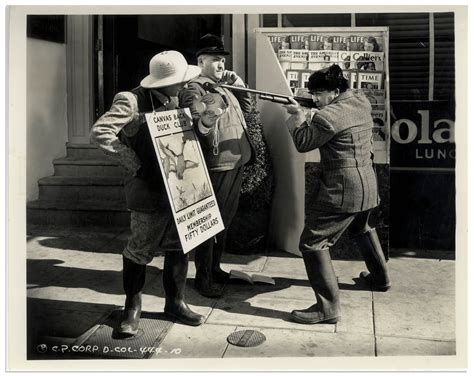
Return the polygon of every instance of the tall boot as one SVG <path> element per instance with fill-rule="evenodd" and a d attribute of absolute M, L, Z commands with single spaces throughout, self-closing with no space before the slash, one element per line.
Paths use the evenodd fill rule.
<path fill-rule="evenodd" d="M 213 247 L 212 268 L 212 272 L 213 280 L 218 283 L 227 283 L 229 280 L 229 273 L 221 269 L 220 265 L 223 253 L 225 249 L 226 240 L 227 236 L 227 230 L 226 230 L 216 236 L 217 241 L 214 243 Z"/>
<path fill-rule="evenodd" d="M 369 273 L 365 272 L 360 272 L 360 278 L 367 284 L 371 286 L 374 290 L 381 291 L 387 291 L 391 286 L 386 265 L 385 257 L 375 228 L 374 228 L 355 238 L 358 244 L 362 255 L 365 261 Z"/>
<path fill-rule="evenodd" d="M 168 317 L 181 322 L 186 325 L 195 326 L 201 325 L 204 321 L 205 317 L 192 311 L 184 301 L 184 297 L 186 282 L 188 267 L 188 255 L 184 254 L 180 251 L 167 251 L 165 255 L 163 277 L 163 283 L 165 294 L 165 305 L 164 312 Z"/>
<path fill-rule="evenodd" d="M 329 250 L 320 250 L 316 251 L 302 251 L 305 266 L 310 284 L 315 293 L 317 303 L 304 310 L 295 310 L 291 312 L 291 317 L 294 321 L 305 324 L 328 323 L 333 324 L 337 322 L 340 316 L 340 312 L 339 289 L 336 276 L 333 268 Z"/>
<path fill-rule="evenodd" d="M 211 239 L 199 245 L 195 250 L 195 265 L 196 269 L 195 284 L 196 290 L 203 296 L 211 298 L 217 298 L 222 295 L 221 290 L 214 283 L 212 273 L 214 240 Z"/>
<path fill-rule="evenodd" d="M 119 330 L 119 335 L 125 337 L 133 336 L 137 334 L 139 325 L 139 321 L 141 313 L 142 299 L 142 290 L 145 282 L 146 270 L 146 265 L 140 265 L 125 257 L 123 257 L 123 286 L 126 296 L 123 318 Z"/>

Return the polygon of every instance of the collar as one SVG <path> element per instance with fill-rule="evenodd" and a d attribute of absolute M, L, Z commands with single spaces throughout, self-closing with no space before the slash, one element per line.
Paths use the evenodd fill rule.
<path fill-rule="evenodd" d="M 345 100 L 349 98 L 354 96 L 354 92 L 350 89 L 347 89 L 345 92 L 341 93 L 340 93 L 338 97 L 334 99 L 332 103 L 335 103 L 340 101 Z"/>
<path fill-rule="evenodd" d="M 200 75 L 191 81 L 196 82 L 203 84 L 207 82 L 212 83 L 210 84 L 215 84 L 216 82 L 210 78 L 206 76 Z"/>
<path fill-rule="evenodd" d="M 162 93 L 157 89 L 150 89 L 150 93 L 151 92 L 153 97 L 157 99 L 159 103 L 154 103 L 155 108 L 156 108 L 160 107 L 160 103 L 167 110 L 175 109 L 178 108 L 177 99 L 178 98 L 172 97 L 170 98 Z"/>
<path fill-rule="evenodd" d="M 170 98 L 162 93 L 157 89 L 150 89 L 151 92 L 154 98 L 156 98 L 161 104 L 165 106 L 169 104 L 170 102 Z"/>

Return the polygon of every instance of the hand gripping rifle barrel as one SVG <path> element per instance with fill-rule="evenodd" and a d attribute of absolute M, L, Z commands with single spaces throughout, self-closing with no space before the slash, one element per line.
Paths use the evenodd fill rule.
<path fill-rule="evenodd" d="M 311 98 L 301 97 L 294 97 L 262 91 L 260 91 L 243 87 L 229 85 L 223 84 L 217 84 L 213 85 L 209 83 L 205 83 L 203 86 L 205 90 L 212 92 L 215 91 L 215 87 L 220 87 L 228 89 L 232 91 L 245 92 L 254 94 L 258 95 L 260 99 L 282 104 L 289 104 L 291 103 L 289 98 L 292 98 L 302 106 L 309 108 L 316 108 L 315 104 Z"/>

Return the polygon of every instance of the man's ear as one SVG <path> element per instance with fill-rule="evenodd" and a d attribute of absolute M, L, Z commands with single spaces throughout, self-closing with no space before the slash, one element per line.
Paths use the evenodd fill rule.
<path fill-rule="evenodd" d="M 201 54 L 199 57 L 198 55 L 197 62 L 199 67 L 202 67 L 203 63 L 203 57 Z"/>

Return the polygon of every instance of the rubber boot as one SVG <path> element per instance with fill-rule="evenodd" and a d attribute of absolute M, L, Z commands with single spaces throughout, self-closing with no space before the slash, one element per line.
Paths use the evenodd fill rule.
<path fill-rule="evenodd" d="M 366 284 L 370 286 L 377 291 L 387 291 L 391 286 L 387 270 L 385 258 L 375 227 L 356 238 L 358 244 L 366 265 L 369 272 L 361 272 L 360 277 L 364 282 Z"/>
<path fill-rule="evenodd" d="M 221 269 L 220 265 L 223 253 L 225 248 L 227 233 L 226 229 L 224 232 L 218 235 L 213 239 L 217 239 L 213 246 L 212 269 L 212 275 L 215 282 L 223 284 L 229 282 L 229 273 Z"/>
<path fill-rule="evenodd" d="M 309 324 L 325 323 L 330 324 L 335 324 L 340 317 L 340 312 L 339 289 L 337 279 L 333 268 L 329 250 L 320 250 L 316 251 L 306 251 L 302 252 L 307 273 L 310 284 L 315 293 L 317 303 L 304 310 L 295 310 L 291 312 L 291 318 L 298 323 Z"/>
<path fill-rule="evenodd" d="M 196 290 L 203 296 L 211 298 L 217 298 L 222 295 L 221 290 L 213 281 L 212 271 L 213 259 L 213 243 L 214 239 L 211 239 L 199 245 L 195 250 L 195 266 L 196 268 L 195 285 Z"/>
<path fill-rule="evenodd" d="M 140 265 L 125 257 L 123 257 L 123 286 L 126 296 L 124 311 L 122 320 L 118 334 L 123 337 L 128 337 L 136 335 L 138 332 L 139 322 L 141 313 L 142 301 L 142 290 L 145 282 L 146 270 L 146 265 Z"/>
<path fill-rule="evenodd" d="M 195 326 L 201 325 L 204 321 L 205 317 L 192 311 L 184 301 L 184 297 L 186 282 L 188 267 L 188 255 L 184 254 L 180 251 L 167 251 L 165 255 L 163 277 L 163 283 L 165 294 L 165 306 L 164 311 L 165 315 L 186 325 Z"/>

